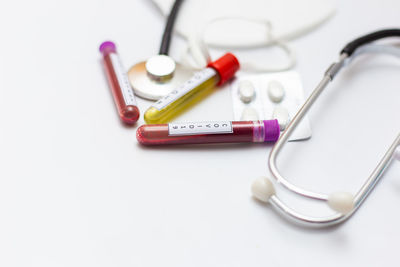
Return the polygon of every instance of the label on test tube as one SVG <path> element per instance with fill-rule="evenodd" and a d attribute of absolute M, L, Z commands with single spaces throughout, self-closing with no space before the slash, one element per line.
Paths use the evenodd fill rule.
<path fill-rule="evenodd" d="M 110 58 L 114 67 L 114 70 L 119 83 L 124 100 L 127 106 L 135 106 L 137 105 L 135 100 L 134 93 L 130 85 L 128 78 L 121 62 L 118 55 L 114 53 L 110 53 Z"/>
<path fill-rule="evenodd" d="M 214 122 L 206 122 L 184 123 L 174 123 L 168 124 L 169 135 L 172 136 L 196 135 L 201 134 L 219 134 L 232 133 L 233 131 L 232 122 L 228 121 L 221 121 L 217 122 L 213 121 Z"/>
<path fill-rule="evenodd" d="M 167 95 L 159 100 L 154 104 L 151 106 L 159 110 L 160 110 L 164 108 L 176 100 L 183 96 L 189 92 L 194 88 L 200 85 L 206 80 L 207 80 L 216 75 L 216 71 L 212 68 L 207 68 L 203 70 L 195 73 L 193 77 L 182 85 L 176 89 L 175 89 Z"/>

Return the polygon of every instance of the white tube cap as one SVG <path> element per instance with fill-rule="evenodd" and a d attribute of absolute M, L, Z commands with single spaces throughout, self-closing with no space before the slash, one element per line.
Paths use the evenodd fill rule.
<path fill-rule="evenodd" d="M 331 194 L 330 194 L 328 198 L 328 204 L 330 208 L 344 215 L 350 213 L 354 208 L 354 198 L 352 194 L 345 192 L 336 192 Z"/>
<path fill-rule="evenodd" d="M 254 181 L 251 187 L 251 189 L 253 197 L 262 202 L 268 203 L 271 196 L 275 194 L 275 190 L 273 185 L 271 181 L 266 177 L 260 177 Z"/>

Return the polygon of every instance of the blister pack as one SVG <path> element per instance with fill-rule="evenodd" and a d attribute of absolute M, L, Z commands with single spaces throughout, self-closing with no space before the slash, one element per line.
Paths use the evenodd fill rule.
<path fill-rule="evenodd" d="M 267 120 L 278 119 L 282 132 L 286 127 L 290 121 L 296 114 L 301 106 L 304 102 L 304 94 L 300 76 L 297 72 L 293 71 L 264 74 L 246 75 L 240 76 L 231 82 L 231 89 L 234 115 L 234 119 L 238 121 L 249 120 Z M 310 139 L 312 132 L 307 116 L 298 126 L 289 140 L 292 141 Z"/>

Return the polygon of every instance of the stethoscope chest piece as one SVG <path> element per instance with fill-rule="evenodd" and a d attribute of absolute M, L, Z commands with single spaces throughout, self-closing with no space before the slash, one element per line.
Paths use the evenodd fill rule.
<path fill-rule="evenodd" d="M 132 67 L 128 72 L 128 77 L 135 94 L 143 98 L 153 100 L 157 100 L 163 97 L 187 80 L 192 76 L 195 70 L 174 62 L 175 61 L 168 56 L 164 55 L 157 55 L 150 58 L 149 60 L 138 63 Z"/>
<path fill-rule="evenodd" d="M 173 78 L 176 67 L 176 63 L 175 62 L 171 57 L 164 55 L 155 55 L 147 60 L 145 64 L 145 67 L 148 75 L 152 80 L 157 81 L 163 83 L 163 82 L 167 82 Z"/>
<path fill-rule="evenodd" d="M 175 0 L 168 18 L 163 35 L 159 53 L 145 61 L 135 64 L 128 72 L 128 77 L 135 94 L 143 98 L 151 100 L 158 100 L 171 92 L 172 90 L 181 85 L 193 75 L 194 70 L 175 62 L 168 54 L 174 22 L 176 18 L 179 8 L 183 1 L 184 0 Z"/>

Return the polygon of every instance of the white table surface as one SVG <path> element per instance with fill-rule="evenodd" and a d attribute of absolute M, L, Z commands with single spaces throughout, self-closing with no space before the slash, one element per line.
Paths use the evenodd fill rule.
<path fill-rule="evenodd" d="M 157 52 L 164 21 L 155 6 L 147 0 L 117 1 L 8 1 L 0 4 L 1 39 L 0 78 L 0 266 L 86 266 L 141 266 L 145 267 L 162 266 L 216 266 L 399 266 L 398 249 L 400 214 L 400 163 L 394 162 L 366 203 L 348 222 L 338 227 L 316 230 L 306 229 L 293 225 L 277 215 L 268 205 L 264 206 L 253 200 L 250 193 L 250 185 L 257 176 L 268 175 L 267 161 L 270 145 L 201 146 L 148 149 L 138 146 L 135 137 L 135 128 L 121 126 L 100 63 L 99 44 L 106 39 L 115 40 L 124 63 L 128 66 Z M 339 76 L 310 113 L 314 137 L 308 141 L 289 145 L 280 159 L 280 165 L 290 180 L 307 188 L 323 192 L 348 191 L 355 193 L 379 160 L 399 131 L 399 61 L 387 56 L 362 57 Z M 290 43 L 298 55 L 297 70 L 301 75 L 308 95 L 345 43 L 360 35 L 381 28 L 399 26 L 400 0 L 352 1 L 339 1 L 337 14 L 318 29 Z M 231 119 L 232 114 L 229 91 L 222 89 L 184 115 L 179 120 L 208 120 Z M 280 195 L 300 211 L 310 214 L 328 213 L 325 207 L 297 200 L 279 191 Z M 172 55 L 178 58 L 185 43 L 176 37 L 173 41 Z M 269 56 L 260 50 L 250 53 L 250 57 Z M 138 99 L 142 113 L 150 102 Z"/>

